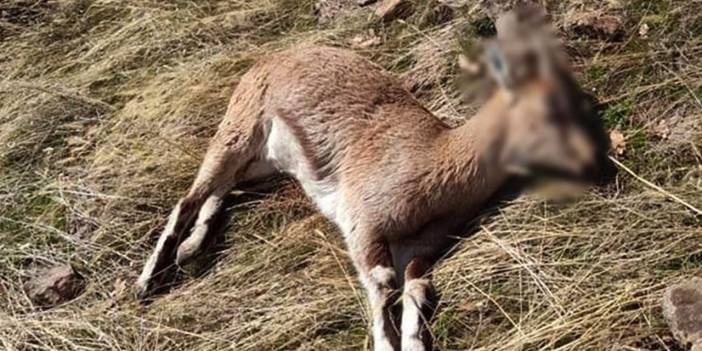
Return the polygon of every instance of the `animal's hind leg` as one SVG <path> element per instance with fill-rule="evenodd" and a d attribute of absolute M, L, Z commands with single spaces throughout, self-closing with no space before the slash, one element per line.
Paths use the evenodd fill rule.
<path fill-rule="evenodd" d="M 436 296 L 429 274 L 431 267 L 436 259 L 418 256 L 413 257 L 405 269 L 404 276 L 405 281 L 402 298 L 402 303 L 403 311 L 401 324 L 402 344 L 402 350 L 415 351 L 424 351 L 432 349 L 432 337 L 429 326 L 429 322 L 433 314 L 437 303 Z"/>
<path fill-rule="evenodd" d="M 195 181 L 186 195 L 175 206 L 153 252 L 147 261 L 137 282 L 137 286 L 140 297 L 147 297 L 163 286 L 165 281 L 171 276 L 175 268 L 176 258 L 176 251 L 178 247 L 186 238 L 196 221 L 203 221 L 197 217 L 205 211 L 211 217 L 218 211 L 221 203 L 218 199 L 228 192 L 233 184 L 236 164 L 228 165 L 226 157 L 216 160 L 216 165 L 212 165 L 213 157 L 208 153 Z"/>
<path fill-rule="evenodd" d="M 222 189 L 207 198 L 199 212 L 191 234 L 178 246 L 176 256 L 176 263 L 179 267 L 185 263 L 200 250 L 207 235 L 211 230 L 210 226 L 215 218 L 221 211 L 224 198 L 228 191 Z"/>
<path fill-rule="evenodd" d="M 431 281 L 431 269 L 436 262 L 455 242 L 455 238 L 462 228 L 461 220 L 440 219 L 427 225 L 417 234 L 392 243 L 390 249 L 393 256 L 396 272 L 403 287 L 402 300 L 401 343 L 403 351 L 425 351 L 432 350 L 433 342 L 429 323 L 434 313 L 438 301 L 438 297 Z"/>
<path fill-rule="evenodd" d="M 179 266 L 183 264 L 201 250 L 203 244 L 212 231 L 211 225 L 219 213 L 221 212 L 224 199 L 231 187 L 222 187 L 209 196 L 200 210 L 196 222 L 190 235 L 187 239 L 180 244 L 177 251 L 176 262 Z M 237 177 L 238 183 L 251 182 L 257 182 L 265 179 L 278 172 L 268 160 L 258 160 L 248 164 L 245 171 L 242 176 Z"/>
<path fill-rule="evenodd" d="M 360 279 L 366 291 L 371 310 L 373 343 L 373 349 L 377 351 L 396 351 L 400 349 L 400 342 L 398 333 L 397 316 L 395 309 L 395 301 L 397 297 L 397 282 L 392 264 L 392 258 L 386 242 L 369 234 L 365 235 L 358 234 L 356 242 L 351 242 L 349 246 L 351 256 L 358 271 Z"/>
<path fill-rule="evenodd" d="M 138 295 L 143 298 L 157 291 L 172 274 L 176 266 L 176 260 L 182 262 L 198 250 L 204 239 L 211 221 L 221 209 L 223 197 L 247 174 L 247 169 L 260 153 L 264 136 L 261 129 L 254 125 L 248 130 L 227 131 L 227 124 L 223 123 L 210 145 L 195 181 L 185 197 L 180 200 L 170 215 L 168 222 L 158 241 L 155 249 L 147 261 L 137 283 Z M 188 239 L 191 230 L 195 226 L 193 239 Z M 188 244 L 181 247 L 182 243 Z"/>

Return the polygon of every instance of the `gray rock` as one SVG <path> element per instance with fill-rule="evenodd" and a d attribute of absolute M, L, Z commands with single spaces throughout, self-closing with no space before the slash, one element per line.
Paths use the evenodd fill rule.
<path fill-rule="evenodd" d="M 405 0 L 384 0 L 376 7 L 375 14 L 383 20 L 388 21 L 407 15 L 411 10 L 410 2 Z"/>
<path fill-rule="evenodd" d="M 85 284 L 83 279 L 71 265 L 59 265 L 39 272 L 36 276 L 24 284 L 24 290 L 33 303 L 42 308 L 49 308 L 68 301 L 75 298 L 83 291 Z"/>
<path fill-rule="evenodd" d="M 702 278 L 694 277 L 687 281 L 668 287 L 664 295 L 662 304 L 665 317 L 675 338 L 685 347 L 692 346 L 692 351 L 702 351 Z"/>
<path fill-rule="evenodd" d="M 601 11 L 584 11 L 586 12 L 577 13 L 567 18 L 565 25 L 567 31 L 571 32 L 580 36 L 611 41 L 617 41 L 622 39 L 625 35 L 624 22 L 622 18 L 614 14 L 608 14 Z"/>

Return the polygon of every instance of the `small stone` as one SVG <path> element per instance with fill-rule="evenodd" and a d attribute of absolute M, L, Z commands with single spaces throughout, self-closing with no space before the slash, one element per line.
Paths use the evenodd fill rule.
<path fill-rule="evenodd" d="M 378 0 L 356 0 L 357 4 L 360 6 L 364 6 L 372 4 L 376 2 Z"/>
<path fill-rule="evenodd" d="M 694 277 L 686 281 L 669 287 L 665 291 L 662 303 L 664 315 L 674 336 L 683 347 L 692 346 L 692 350 L 702 350 L 702 278 Z"/>
<path fill-rule="evenodd" d="M 78 296 L 83 290 L 85 286 L 83 278 L 78 274 L 72 266 L 68 265 L 60 265 L 42 271 L 29 281 L 24 284 L 24 290 L 33 303 L 43 308 L 49 308 L 71 300 Z"/>

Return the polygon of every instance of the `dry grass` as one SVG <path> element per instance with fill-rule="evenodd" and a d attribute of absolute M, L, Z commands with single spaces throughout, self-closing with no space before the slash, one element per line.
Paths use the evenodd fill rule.
<path fill-rule="evenodd" d="M 155 0 L 6 0 L 0 6 L 0 348 L 8 350 L 346 350 L 367 348 L 365 302 L 338 233 L 311 206 L 294 184 L 285 183 L 280 192 L 233 207 L 224 253 L 213 269 L 147 306 L 140 306 L 128 291 L 172 205 L 186 189 L 238 78 L 261 54 L 302 42 L 349 46 L 352 38 L 373 28 L 383 44 L 357 50 L 403 77 L 419 98 L 446 120 L 459 121 L 472 107 L 461 103 L 456 84 L 454 57 L 485 27 L 483 16 L 470 1 L 450 1 L 451 9 L 416 0 L 414 14 L 402 21 L 380 23 L 363 11 L 324 25 L 317 24 L 312 0 L 159 1 Z M 667 195 L 622 172 L 613 185 L 591 191 L 575 204 L 553 204 L 528 195 L 499 211 L 437 268 L 436 282 L 444 297 L 432 327 L 440 350 L 676 350 L 658 305 L 665 285 L 701 272 L 702 250 L 700 218 Z M 602 114 L 610 128 L 620 128 L 627 138 L 626 154 L 618 158 L 636 174 L 695 206 L 702 207 L 701 185 L 702 103 L 702 4 L 683 0 L 592 1 L 564 2 L 551 7 L 557 23 L 566 23 L 573 12 L 601 9 L 625 18 L 625 37 L 615 42 L 564 32 L 583 84 L 608 105 Z M 33 307 L 20 287 L 34 269 L 59 262 L 75 264 L 88 280 L 87 292 L 68 304 L 44 311 Z M 651 28 L 645 38 L 638 33 L 643 23 Z M 670 130 L 667 136 L 655 127 L 662 124 Z"/>

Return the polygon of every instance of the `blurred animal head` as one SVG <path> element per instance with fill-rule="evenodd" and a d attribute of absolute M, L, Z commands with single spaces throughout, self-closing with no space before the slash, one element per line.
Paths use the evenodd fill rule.
<path fill-rule="evenodd" d="M 587 99 L 572 75 L 565 52 L 546 23 L 546 15 L 542 8 L 531 6 L 522 6 L 500 17 L 497 21 L 498 38 L 487 44 L 483 56 L 483 63 L 487 71 L 498 87 L 497 93 L 507 101 L 508 107 L 505 117 L 504 142 L 500 148 L 499 160 L 510 172 L 522 174 L 544 174 L 581 178 L 593 173 L 606 150 L 602 142 L 604 133 Z"/>

